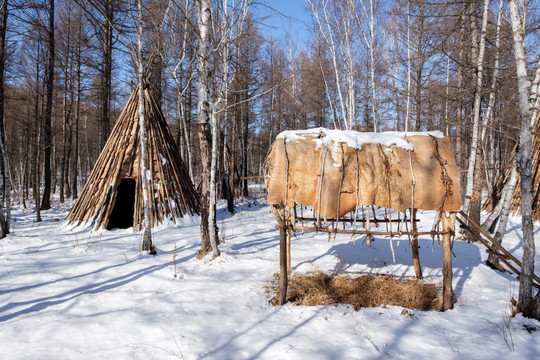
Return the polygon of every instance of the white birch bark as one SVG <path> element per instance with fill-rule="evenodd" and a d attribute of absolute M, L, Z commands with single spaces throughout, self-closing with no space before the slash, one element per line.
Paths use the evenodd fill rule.
<path fill-rule="evenodd" d="M 199 74 L 199 96 L 197 105 L 199 121 L 199 136 L 201 148 L 201 156 L 203 164 L 202 194 L 201 195 L 202 208 L 201 231 L 201 246 L 206 247 L 208 242 L 213 252 L 215 257 L 220 255 L 217 245 L 215 215 L 215 208 L 212 208 L 211 194 L 212 192 L 210 182 L 212 162 L 212 145 L 210 145 L 212 134 L 208 139 L 208 128 L 214 122 L 213 95 L 211 92 L 211 87 L 210 56 L 212 47 L 210 34 L 211 32 L 211 17 L 212 11 L 211 4 L 211 0 L 200 0 L 197 3 L 198 9 L 199 45 L 197 51 Z M 203 178 L 206 176 L 210 178 Z"/>
<path fill-rule="evenodd" d="M 494 209 L 486 221 L 484 227 L 490 226 L 495 220 L 496 216 L 492 218 L 492 214 L 500 214 L 499 222 L 497 228 L 494 238 L 499 244 L 502 243 L 503 238 L 506 233 L 507 224 L 512 200 L 513 198 L 514 191 L 519 175 L 517 171 L 516 166 L 512 166 L 510 177 L 503 189 L 501 199 L 497 205 L 501 209 Z M 486 262 L 494 267 L 498 267 L 499 261 L 498 257 L 490 253 Z"/>
<path fill-rule="evenodd" d="M 445 109 L 445 120 L 446 136 L 450 136 L 450 132 L 448 122 L 449 95 L 450 81 L 450 56 L 448 56 L 447 59 L 446 80 L 446 88 Z"/>
<path fill-rule="evenodd" d="M 138 13 L 137 22 L 137 35 L 138 79 L 139 83 L 138 87 L 139 103 L 139 150 L 140 154 L 139 167 L 140 179 L 142 183 L 144 217 L 143 222 L 144 233 L 143 237 L 142 250 L 155 254 L 155 250 L 152 243 L 149 196 L 149 182 L 151 179 L 151 173 L 147 166 L 146 136 L 145 115 L 144 75 L 143 63 L 142 40 L 143 23 L 142 0 L 137 0 Z M 148 177 L 150 174 L 150 180 Z"/>
<path fill-rule="evenodd" d="M 519 154 L 519 169 L 521 177 L 521 207 L 523 231 L 523 247 L 522 270 L 520 278 L 519 295 L 519 306 L 522 311 L 528 306 L 532 298 L 532 277 L 534 273 L 534 266 L 535 248 L 533 232 L 532 210 L 531 175 L 531 156 L 532 152 L 531 131 L 531 110 L 532 104 L 529 103 L 529 98 L 530 82 L 527 75 L 526 55 L 524 45 L 524 32 L 521 26 L 521 22 L 518 7 L 516 0 L 510 0 L 508 1 L 514 46 L 514 54 L 516 65 L 516 69 L 518 84 L 518 94 L 521 126 L 520 135 L 520 145 Z"/>
<path fill-rule="evenodd" d="M 365 14 L 369 13 L 368 28 L 369 26 L 369 36 L 366 36 L 362 30 L 363 37 L 369 52 L 370 60 L 370 78 L 372 90 L 372 107 L 373 117 L 374 131 L 377 132 L 377 117 L 378 113 L 377 110 L 376 89 L 375 76 L 374 37 L 375 24 L 373 0 L 370 0 L 370 6 L 369 11 L 367 10 L 363 0 L 361 2 L 363 10 Z M 357 11 L 353 8 L 354 13 L 357 19 L 359 27 L 361 28 L 361 22 L 358 15 Z M 354 3 L 352 1 L 348 3 L 352 7 L 354 7 Z"/>
<path fill-rule="evenodd" d="M 343 121 L 342 125 L 345 129 L 349 129 L 348 116 L 347 107 L 342 93 L 341 86 L 340 68 L 338 65 L 338 58 L 337 54 L 338 50 L 337 45 L 334 38 L 327 11 L 327 1 L 323 1 L 322 7 L 326 28 L 326 32 L 320 18 L 319 13 L 312 0 L 305 0 L 309 5 L 312 12 L 318 25 L 320 32 L 328 46 L 332 60 L 333 67 L 340 108 L 342 113 Z"/>
<path fill-rule="evenodd" d="M 185 0 L 180 4 L 178 0 L 170 0 L 161 24 L 162 32 L 166 32 L 164 29 L 167 23 L 172 28 L 174 22 L 178 21 L 178 18 L 182 18 L 181 35 L 181 43 L 177 51 L 173 51 L 174 55 L 169 55 L 166 50 L 160 54 L 163 61 L 166 65 L 166 68 L 174 82 L 176 87 L 176 106 L 181 128 L 183 135 L 183 140 L 180 144 L 180 154 L 187 153 L 187 159 L 184 159 L 187 166 L 189 175 L 192 181 L 194 181 L 192 159 L 192 147 L 187 128 L 184 105 L 182 99 L 187 90 L 191 88 L 191 82 L 193 78 L 193 73 L 192 69 L 193 63 L 193 59 L 190 60 L 186 67 L 184 67 L 187 59 L 188 41 L 188 28 L 190 24 L 189 16 L 190 0 Z M 172 42 L 176 43 L 175 39 L 180 38 L 176 32 Z M 174 11 L 170 11 L 174 4 L 177 6 Z M 172 43 L 170 47 L 177 49 Z M 189 76 L 185 77 L 186 73 Z M 182 77 L 184 76 L 184 83 Z"/>
<path fill-rule="evenodd" d="M 218 128 L 217 117 L 212 109 L 210 113 L 211 118 L 212 130 L 212 144 L 210 176 L 210 196 L 209 219 L 209 227 L 216 223 L 216 173 L 218 154 L 218 139 L 219 141 Z M 220 256 L 220 251 L 218 247 L 218 240 L 216 237 L 216 231 L 209 231 L 210 237 L 210 241 L 214 257 Z"/>
<path fill-rule="evenodd" d="M 487 109 L 484 114 L 482 123 L 481 140 L 482 144 L 486 144 L 486 134 L 489 122 L 492 117 L 494 105 L 495 105 L 495 97 L 497 82 L 499 75 L 500 49 L 500 36 L 501 28 L 502 10 L 503 0 L 499 0 L 499 4 L 496 29 L 495 52 L 494 68 L 493 73 Z M 492 181 L 488 167 L 487 151 L 483 151 L 483 156 L 486 180 L 488 189 L 488 193 L 492 193 Z"/>
<path fill-rule="evenodd" d="M 341 123 L 337 117 L 334 103 L 333 99 L 330 95 L 330 88 L 327 81 L 324 69 L 323 68 L 321 62 L 319 58 L 319 65 L 323 79 L 325 87 L 325 94 L 330 107 L 330 110 L 332 114 L 333 123 L 335 129 L 340 129 L 341 127 Z"/>
<path fill-rule="evenodd" d="M 407 0 L 407 86 L 406 107 L 405 128 L 405 132 L 408 132 L 410 127 L 410 113 L 411 91 L 411 57 L 410 34 L 410 0 Z"/>
<path fill-rule="evenodd" d="M 468 213 L 472 198 L 476 194 L 473 194 L 474 176 L 476 169 L 476 158 L 478 149 L 479 139 L 480 113 L 483 73 L 483 62 L 485 50 L 485 43 L 488 19 L 489 11 L 489 4 L 490 0 L 484 0 L 484 6 L 480 39 L 476 69 L 476 84 L 473 114 L 473 127 L 470 154 L 468 164 L 467 180 L 466 185 L 465 198 L 463 206 L 463 212 Z"/>

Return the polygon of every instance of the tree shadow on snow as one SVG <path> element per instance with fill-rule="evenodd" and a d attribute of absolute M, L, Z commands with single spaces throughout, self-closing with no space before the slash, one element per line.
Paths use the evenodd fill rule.
<path fill-rule="evenodd" d="M 279 246 L 279 233 L 276 237 L 276 230 L 272 229 L 273 230 L 258 231 L 255 239 L 231 245 L 231 250 L 234 252 L 242 252 L 242 254 L 250 254 L 255 253 Z M 247 234 L 248 236 L 253 234 Z M 243 251 L 249 249 L 249 251 Z"/>
<path fill-rule="evenodd" d="M 264 200 L 260 201 L 260 199 L 255 198 L 251 199 L 251 198 L 244 202 L 235 204 L 234 209 L 234 213 L 229 212 L 226 207 L 218 210 L 216 216 L 216 221 L 221 221 L 226 220 L 235 216 L 243 212 L 253 212 L 259 210 L 267 205 Z"/>
<path fill-rule="evenodd" d="M 255 322 L 242 331 L 229 338 L 220 345 L 204 354 L 200 354 L 200 359 L 212 359 L 225 353 L 229 354 L 233 359 L 235 357 L 231 354 L 240 353 L 245 347 L 241 345 L 235 345 L 235 341 L 245 336 L 256 328 L 263 326 L 268 327 L 267 321 L 268 323 L 272 317 L 282 311 L 289 311 L 283 308 L 279 307 L 263 319 Z M 319 314 L 324 310 L 323 306 L 315 311 L 312 315 L 308 317 L 300 323 L 290 329 L 285 333 L 279 335 L 268 333 L 268 337 L 269 341 L 259 350 L 254 355 L 250 355 L 248 359 L 257 359 L 267 351 L 272 346 L 288 338 L 300 329 L 308 324 L 313 320 L 319 316 Z"/>
<path fill-rule="evenodd" d="M 52 306 L 64 303 L 84 295 L 100 293 L 116 288 L 120 287 L 152 273 L 170 265 L 167 261 L 165 263 L 146 267 L 142 269 L 138 269 L 129 273 L 94 283 L 86 284 L 58 294 L 27 301 L 9 303 L 0 307 L 0 323 L 11 320 L 22 315 L 26 315 L 44 310 Z M 0 295 L 3 294 L 16 291 L 26 291 L 33 288 L 40 287 L 63 281 L 74 280 L 106 271 L 116 267 L 120 267 L 134 261 L 134 260 L 106 267 L 88 273 L 82 274 L 67 278 L 63 278 L 48 282 L 0 291 Z M 10 314 L 4 314 L 14 308 L 25 307 Z"/>

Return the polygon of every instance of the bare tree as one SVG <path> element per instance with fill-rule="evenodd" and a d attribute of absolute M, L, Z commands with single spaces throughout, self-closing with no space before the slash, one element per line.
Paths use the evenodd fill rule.
<path fill-rule="evenodd" d="M 48 17 L 49 23 L 47 31 L 48 33 L 48 60 L 47 64 L 48 68 L 46 78 L 46 103 L 44 121 L 44 191 L 42 199 L 41 208 L 43 210 L 47 210 L 51 208 L 51 201 L 50 203 L 52 181 L 51 183 L 51 163 L 52 141 L 52 126 L 51 121 L 53 102 L 54 76 L 55 54 L 55 0 L 49 0 L 48 11 Z"/>
<path fill-rule="evenodd" d="M 479 180 L 475 175 L 481 170 L 477 168 L 478 152 L 478 146 L 480 142 L 480 118 L 481 98 L 483 87 L 483 75 L 485 47 L 487 27 L 489 12 L 489 0 L 484 0 L 482 23 L 479 46 L 476 37 L 475 30 L 472 35 L 473 47 L 477 54 L 476 65 L 476 83 L 473 112 L 473 129 L 471 141 L 471 149 L 469 157 L 465 198 L 463 206 L 463 212 L 468 213 L 473 197 L 475 202 L 480 203 L 480 193 L 474 193 L 475 188 L 474 184 L 476 180 L 477 185 L 475 190 L 478 190 Z M 473 17 L 471 21 L 476 25 L 476 19 Z M 474 216 L 475 219 L 479 218 L 479 204 L 478 206 L 478 216 Z M 475 2 L 470 5 L 474 6 Z"/>
<path fill-rule="evenodd" d="M 114 0 L 103 0 L 101 11 L 103 15 L 102 34 L 102 61 L 100 81 L 100 128 L 99 149 L 103 148 L 109 136 L 110 126 L 111 99 L 112 87 L 112 64 L 113 34 L 114 8 L 113 4 Z"/>
<path fill-rule="evenodd" d="M 540 319 L 540 292 L 533 300 L 532 293 L 532 283 L 534 271 L 535 245 L 534 240 L 532 214 L 532 163 L 531 118 L 533 104 L 529 103 L 530 89 L 531 85 L 527 73 L 527 62 L 525 53 L 523 29 L 519 14 L 517 0 L 509 0 L 508 4 L 514 42 L 514 52 L 518 85 L 519 115 L 521 127 L 520 134 L 520 146 L 517 158 L 521 179 L 521 209 L 523 232 L 523 248 L 522 271 L 520 276 L 519 299 L 519 308 L 525 315 Z"/>
<path fill-rule="evenodd" d="M 210 222 L 210 212 L 216 210 L 209 207 L 211 203 L 210 196 L 211 186 L 210 177 L 212 157 L 211 145 L 212 139 L 211 131 L 212 113 L 213 97 L 211 93 L 211 87 L 212 75 L 210 65 L 210 58 L 212 50 L 211 45 L 211 19 L 212 9 L 210 0 L 197 0 L 196 4 L 197 8 L 199 37 L 199 45 L 197 50 L 198 70 L 198 80 L 199 84 L 198 95 L 198 130 L 202 170 L 201 175 L 201 250 L 200 255 L 203 255 L 212 250 L 215 256 L 219 256 L 219 250 L 217 246 L 217 225 L 214 217 L 214 222 Z"/>
<path fill-rule="evenodd" d="M 193 30 L 191 22 L 192 14 L 192 6 L 188 0 L 180 1 L 169 1 L 169 7 L 161 24 L 168 46 L 163 49 L 160 53 L 161 57 L 165 64 L 166 69 L 174 82 L 176 88 L 175 95 L 175 100 L 179 122 L 181 135 L 179 140 L 180 144 L 180 152 L 186 157 L 185 161 L 187 165 L 190 177 L 193 181 L 192 147 L 187 116 L 191 109 L 186 109 L 184 98 L 187 93 L 191 91 L 193 76 L 193 64 L 195 59 L 189 56 L 192 46 L 193 48 L 191 31 Z"/>
<path fill-rule="evenodd" d="M 351 19 L 352 13 L 349 3 L 339 2 L 331 3 L 338 7 L 341 5 L 342 16 L 336 17 L 332 17 L 329 9 L 329 2 L 325 0 L 321 1 L 306 0 L 316 21 L 320 33 L 323 37 L 328 47 L 332 61 L 338 99 L 338 107 L 341 112 L 341 119 L 335 128 L 351 129 L 355 118 L 355 112 L 356 106 L 352 92 L 355 88 L 352 63 L 352 51 L 351 47 L 353 47 Z M 345 67 L 346 80 L 342 80 L 343 64 L 349 65 Z M 344 27 L 342 34 L 339 34 L 340 27 Z M 346 54 L 344 58 L 340 57 L 340 52 Z M 346 90 L 344 95 L 342 87 Z M 339 12 L 332 12 L 332 14 L 335 14 Z"/>
<path fill-rule="evenodd" d="M 151 171 L 148 167 L 147 155 L 146 136 L 145 107 L 145 83 L 143 61 L 143 15 L 142 0 L 137 0 L 137 59 L 138 81 L 139 113 L 139 151 L 140 155 L 139 168 L 140 179 L 142 188 L 144 216 L 143 225 L 144 231 L 142 247 L 142 251 L 147 251 L 152 254 L 156 254 L 152 241 L 151 224 L 150 220 L 149 187 L 149 183 L 152 177 Z M 150 173 L 150 179 L 148 176 Z"/>
<path fill-rule="evenodd" d="M 0 200 L 0 238 L 4 238 L 9 233 L 11 205 L 10 203 L 11 193 L 10 179 L 8 175 L 9 168 L 8 167 L 7 156 L 5 142 L 4 117 L 4 77 L 6 57 L 6 38 L 8 11 L 8 0 L 2 0 L 0 11 L 0 152 L 1 160 L 0 189 L 2 197 Z"/>

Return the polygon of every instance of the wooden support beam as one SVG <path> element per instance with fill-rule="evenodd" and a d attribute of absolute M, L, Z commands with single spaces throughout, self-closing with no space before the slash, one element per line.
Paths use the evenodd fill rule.
<path fill-rule="evenodd" d="M 468 231 L 473 237 L 479 241 L 498 257 L 509 269 L 519 277 L 521 274 L 520 270 L 511 264 L 508 259 L 510 258 L 512 260 L 521 267 L 520 262 L 515 262 L 513 255 L 508 256 L 507 254 L 502 254 L 495 249 L 495 247 L 491 245 L 484 239 L 479 235 L 470 230 L 472 230 L 463 220 L 458 217 L 457 219 L 461 226 Z M 540 289 L 540 278 L 533 274 L 533 278 L 536 282 L 536 284 L 533 280 L 533 286 Z M 497 243 L 491 238 L 490 236 L 490 242 Z"/>
<path fill-rule="evenodd" d="M 240 180 L 255 180 L 264 179 L 264 175 L 259 175 L 261 176 L 252 176 L 240 177 Z"/>
<path fill-rule="evenodd" d="M 280 265 L 279 288 L 279 305 L 282 305 L 286 303 L 286 296 L 288 284 L 288 278 L 287 255 L 287 229 L 284 227 L 280 227 Z"/>
<path fill-rule="evenodd" d="M 396 237 L 409 235 L 414 236 L 414 235 L 421 236 L 427 235 L 431 236 L 440 235 L 445 235 L 446 232 L 431 231 L 418 232 L 410 231 L 377 231 L 361 230 L 351 229 L 325 228 L 314 227 L 304 226 L 293 226 L 293 230 L 321 232 L 334 233 L 346 234 L 363 235 L 371 235 L 375 236 L 379 235 L 384 236 Z M 449 235 L 452 232 L 447 232 Z"/>
<path fill-rule="evenodd" d="M 423 279 L 423 277 L 419 257 L 418 234 L 417 227 L 417 223 L 413 221 L 412 226 L 412 230 L 415 234 L 412 237 L 411 245 L 412 253 L 413 264 L 414 266 L 416 277 L 419 279 Z M 416 214 L 417 210 L 415 208 L 413 211 L 413 218 L 416 218 Z"/>
<path fill-rule="evenodd" d="M 287 268 L 287 272 L 289 272 L 290 273 L 292 268 L 291 267 L 291 227 L 289 226 L 287 226 L 286 237 L 286 250 Z"/>
<path fill-rule="evenodd" d="M 392 223 L 410 222 L 410 219 L 394 219 L 384 218 L 380 219 L 376 218 L 372 218 L 374 219 L 369 219 L 369 222 L 374 224 L 391 222 Z M 353 219 L 355 218 L 342 218 L 338 220 L 334 218 L 327 218 L 327 222 L 335 222 L 337 221 L 345 223 L 362 222 L 363 224 L 367 220 L 363 218 Z M 306 217 L 296 217 L 296 222 L 304 221 L 307 222 L 312 222 L 316 223 L 318 218 Z M 419 222 L 419 219 L 414 218 L 413 222 Z"/>

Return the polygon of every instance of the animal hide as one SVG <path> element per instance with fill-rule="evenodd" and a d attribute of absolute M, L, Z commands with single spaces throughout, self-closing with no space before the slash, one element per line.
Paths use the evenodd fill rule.
<path fill-rule="evenodd" d="M 372 134 L 374 142 L 364 142 L 360 145 L 345 141 L 329 139 L 336 132 L 345 133 L 349 137 L 363 134 L 352 131 L 346 131 L 319 129 L 319 131 L 296 131 L 293 136 L 280 135 L 274 143 L 265 162 L 265 181 L 268 191 L 267 202 L 292 207 L 296 203 L 314 207 L 316 214 L 322 217 L 340 218 L 358 206 L 372 205 L 394 209 L 402 212 L 409 208 L 429 210 L 458 211 L 461 207 L 459 175 L 449 138 L 441 136 L 432 136 L 428 133 L 382 133 L 387 136 L 391 134 L 396 137 L 396 142 L 377 142 L 377 134 Z"/>

